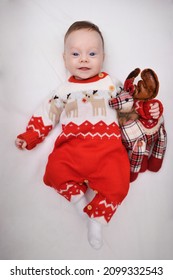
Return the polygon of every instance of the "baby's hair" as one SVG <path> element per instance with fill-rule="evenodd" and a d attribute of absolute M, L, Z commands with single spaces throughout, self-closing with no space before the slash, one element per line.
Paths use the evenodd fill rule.
<path fill-rule="evenodd" d="M 91 22 L 87 21 L 77 21 L 73 23 L 68 29 L 66 33 L 64 38 L 64 42 L 65 42 L 68 36 L 74 31 L 76 31 L 82 29 L 86 29 L 90 30 L 95 31 L 100 35 L 102 41 L 103 47 L 104 50 L 104 39 L 102 34 L 98 26 Z"/>

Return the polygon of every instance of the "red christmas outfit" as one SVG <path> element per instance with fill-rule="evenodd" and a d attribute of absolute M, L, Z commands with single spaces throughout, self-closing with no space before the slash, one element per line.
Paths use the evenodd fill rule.
<path fill-rule="evenodd" d="M 27 131 L 17 137 L 25 140 L 28 144 L 27 148 L 32 149 L 37 143 L 41 142 L 58 121 L 62 125 L 62 130 L 55 143 L 54 149 L 49 156 L 45 172 L 44 179 L 45 184 L 54 188 L 69 201 L 73 201 L 74 197 L 80 199 L 82 195 L 86 192 L 88 185 L 96 192 L 94 199 L 83 209 L 89 216 L 103 222 L 109 222 L 116 209 L 126 196 L 128 192 L 129 186 L 130 166 L 128 156 L 121 140 L 121 133 L 118 124 L 116 112 L 109 107 L 108 101 L 113 90 L 114 86 L 108 74 L 104 73 L 98 75 L 88 80 L 76 80 L 73 76 L 57 90 L 49 101 L 45 101 L 43 106 L 39 108 L 28 124 Z"/>

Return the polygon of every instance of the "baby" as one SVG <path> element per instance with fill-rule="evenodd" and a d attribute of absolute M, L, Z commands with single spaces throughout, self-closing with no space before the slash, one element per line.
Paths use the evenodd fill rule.
<path fill-rule="evenodd" d="M 52 187 L 60 194 L 73 204 L 87 217 L 88 225 L 88 239 L 90 244 L 93 248 L 98 249 L 102 246 L 103 242 L 102 233 L 102 225 L 109 223 L 117 208 L 125 198 L 129 190 L 130 168 L 128 156 L 126 150 L 121 141 L 121 134 L 116 113 L 108 104 L 111 95 L 116 89 L 114 84 L 109 75 L 102 71 L 104 56 L 104 40 L 102 34 L 99 29 L 95 24 L 85 21 L 79 21 L 72 24 L 69 28 L 65 36 L 64 43 L 64 52 L 63 56 L 66 69 L 70 72 L 70 78 L 60 86 L 57 91 L 52 93 L 51 97 L 45 100 L 32 117 L 29 122 L 25 132 L 17 136 L 15 143 L 19 149 L 26 149 L 30 150 L 43 140 L 58 122 L 62 129 L 60 134 L 57 138 L 52 152 L 49 156 L 44 177 L 44 183 L 48 186 Z M 92 199 L 88 200 L 87 192 L 92 189 Z M 157 115 L 159 110 L 152 108 L 150 113 Z"/>

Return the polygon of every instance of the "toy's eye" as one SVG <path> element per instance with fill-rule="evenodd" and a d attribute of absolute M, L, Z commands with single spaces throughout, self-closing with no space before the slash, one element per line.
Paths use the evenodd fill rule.
<path fill-rule="evenodd" d="M 129 98 L 126 98 L 125 101 L 128 102 L 129 100 Z"/>

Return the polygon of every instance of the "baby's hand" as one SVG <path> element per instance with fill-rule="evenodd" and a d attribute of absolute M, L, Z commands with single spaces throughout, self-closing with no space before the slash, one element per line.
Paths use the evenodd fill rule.
<path fill-rule="evenodd" d="M 23 139 L 16 138 L 15 143 L 15 144 L 17 148 L 22 150 L 26 148 L 27 144 L 26 141 L 22 140 Z"/>
<path fill-rule="evenodd" d="M 153 119 L 158 119 L 160 115 L 160 112 L 159 103 L 156 102 L 150 105 L 151 109 L 149 111 Z"/>

